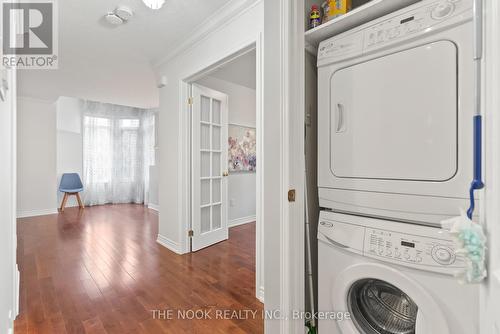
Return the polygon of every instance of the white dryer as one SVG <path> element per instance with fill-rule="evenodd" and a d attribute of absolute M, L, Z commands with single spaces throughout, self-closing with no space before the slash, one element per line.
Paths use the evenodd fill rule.
<path fill-rule="evenodd" d="M 479 287 L 475 285 L 460 285 L 453 275 L 464 266 L 463 258 L 454 252 L 454 245 L 447 233 L 437 228 L 411 224 L 407 224 L 326 212 L 321 212 L 318 232 L 319 246 L 319 309 L 319 334 L 479 334 Z M 338 316 L 339 312 L 348 312 L 343 318 Z"/>
<path fill-rule="evenodd" d="M 320 206 L 337 211 L 432 225 L 452 216 L 460 215 L 460 208 L 467 209 L 469 187 L 473 173 L 473 146 L 474 84 L 472 0 L 425 0 L 320 43 L 318 54 L 318 156 L 318 181 Z"/>

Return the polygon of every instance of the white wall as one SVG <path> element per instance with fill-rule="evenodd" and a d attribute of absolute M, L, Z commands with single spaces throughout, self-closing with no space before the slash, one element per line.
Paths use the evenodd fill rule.
<path fill-rule="evenodd" d="M 174 58 L 156 68 L 157 77 L 165 75 L 169 82 L 167 86 L 160 90 L 160 106 L 159 149 L 161 165 L 160 178 L 160 212 L 159 233 L 163 240 L 168 240 L 171 249 L 180 253 L 187 252 L 186 232 L 183 227 L 188 218 L 184 214 L 187 210 L 186 198 L 187 180 L 182 172 L 190 167 L 183 165 L 183 158 L 185 150 L 183 139 L 186 134 L 181 126 L 185 120 L 181 105 L 188 98 L 180 95 L 182 80 L 195 73 L 215 64 L 224 58 L 254 43 L 263 29 L 263 2 L 259 2 L 255 5 L 249 6 L 245 10 L 241 10 L 217 30 L 205 36 L 193 46 L 179 54 Z"/>
<path fill-rule="evenodd" d="M 229 124 L 233 124 L 256 128 L 256 93 L 255 89 L 248 88 L 234 83 L 209 76 L 201 79 L 196 82 L 199 84 L 226 94 L 229 96 L 228 116 Z M 229 226 L 233 226 L 245 222 L 255 221 L 256 211 L 256 172 L 235 172 L 228 175 Z M 252 75 L 256 76 L 255 70 Z"/>
<path fill-rule="evenodd" d="M 18 216 L 26 216 L 53 213 L 57 212 L 57 185 L 56 162 L 56 105 L 50 102 L 28 98 L 18 97 L 18 120 L 17 129 L 18 151 L 17 163 L 18 181 L 17 186 Z"/>
<path fill-rule="evenodd" d="M 80 100 L 75 98 L 65 97 L 61 97 L 57 100 L 56 107 L 57 133 L 56 135 L 57 149 L 56 153 L 57 159 L 57 184 L 60 184 L 60 179 L 63 173 L 78 173 L 82 178 L 83 172 L 83 149 L 82 126 L 81 122 L 82 118 L 80 107 Z M 76 198 L 72 195 L 68 201 L 67 206 L 78 206 Z M 63 194 L 57 191 L 58 204 L 62 201 Z"/>
<path fill-rule="evenodd" d="M 15 268 L 16 231 L 15 222 L 16 215 L 15 210 L 15 186 L 16 172 L 15 167 L 16 163 L 15 158 L 16 153 L 15 148 L 15 86 L 13 74 L 4 72 L 2 76 L 8 80 L 10 88 L 5 102 L 0 101 L 0 155 L 2 159 L 0 166 L 0 277 L 0 333 L 8 333 L 9 329 L 13 329 L 13 321 L 16 315 L 17 301 L 17 271 Z"/>

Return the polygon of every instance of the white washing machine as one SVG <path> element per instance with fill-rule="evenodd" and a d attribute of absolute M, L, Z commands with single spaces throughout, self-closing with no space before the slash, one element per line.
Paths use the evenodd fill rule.
<path fill-rule="evenodd" d="M 322 42 L 318 49 L 318 181 L 320 206 L 336 211 L 431 225 L 460 214 L 460 208 L 468 209 L 469 188 L 473 173 L 473 146 L 474 84 L 472 0 L 425 0 Z"/>
<path fill-rule="evenodd" d="M 319 334 L 478 334 L 479 287 L 475 285 L 461 285 L 453 275 L 465 265 L 462 256 L 455 253 L 453 243 L 447 232 L 437 228 L 327 212 L 321 212 L 318 231 L 319 273 Z M 345 316 L 342 312 L 349 312 Z"/>

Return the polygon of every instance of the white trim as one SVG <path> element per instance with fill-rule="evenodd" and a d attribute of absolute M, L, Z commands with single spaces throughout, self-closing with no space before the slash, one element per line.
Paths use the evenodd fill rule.
<path fill-rule="evenodd" d="M 289 167 L 288 174 L 289 187 L 296 189 L 297 197 L 293 204 L 287 203 L 288 215 L 285 228 L 289 231 L 284 234 L 289 236 L 289 245 L 282 256 L 288 264 L 289 268 L 285 273 L 290 278 L 287 293 L 289 294 L 288 303 L 288 313 L 305 308 L 305 277 L 304 273 L 305 263 L 305 187 L 304 183 L 305 161 L 305 114 L 304 110 L 305 104 L 305 43 L 303 35 L 305 30 L 305 7 L 304 0 L 289 2 L 291 19 L 288 27 L 289 47 L 285 50 L 290 50 L 287 81 L 288 85 L 288 119 L 284 126 L 287 130 L 285 150 L 286 161 Z M 304 333 L 304 321 L 299 319 L 290 321 L 290 326 L 286 333 Z"/>
<path fill-rule="evenodd" d="M 305 66 L 304 31 L 304 0 L 265 1 L 266 46 L 273 46 L 273 50 L 266 52 L 265 60 L 267 65 L 265 77 L 266 90 L 265 107 L 274 109 L 265 111 L 265 115 L 275 113 L 276 117 L 265 117 L 270 120 L 265 125 L 265 136 L 279 140 L 269 148 L 275 156 L 279 152 L 279 166 L 264 166 L 265 170 L 273 174 L 279 173 L 280 180 L 273 179 L 265 185 L 267 191 L 263 191 L 263 196 L 269 196 L 269 200 L 263 202 L 271 208 L 264 210 L 269 221 L 263 222 L 266 229 L 266 252 L 270 252 L 269 258 L 274 262 L 266 261 L 266 289 L 267 293 L 266 298 L 270 306 L 266 305 L 266 309 L 273 308 L 279 310 L 283 317 L 276 319 L 265 319 L 265 332 L 288 334 L 304 333 L 304 321 L 292 317 L 293 311 L 305 309 L 304 240 L 304 141 L 304 98 L 305 94 L 304 83 Z M 288 189 L 296 189 L 296 202 L 289 203 L 287 199 Z M 281 13 L 275 19 L 269 12 Z M 272 233 L 273 239 L 269 240 L 267 229 Z M 275 198 L 278 190 L 279 199 Z"/>
<path fill-rule="evenodd" d="M 209 36 L 226 25 L 235 20 L 257 5 L 261 0 L 241 0 L 237 1 L 231 1 L 220 9 L 214 14 L 209 17 L 199 25 L 192 29 L 193 33 L 177 47 L 159 60 L 153 63 L 153 67 L 158 67 L 166 63 L 185 51 L 191 48 L 202 41 Z M 222 21 L 225 24 L 221 24 Z"/>
<path fill-rule="evenodd" d="M 160 206 L 158 204 L 148 203 L 147 207 L 152 210 L 158 212 L 160 211 Z"/>
<path fill-rule="evenodd" d="M 33 97 L 27 96 L 16 96 L 16 99 L 19 100 L 24 100 L 28 102 L 32 102 L 50 104 L 54 104 L 58 101 L 56 100 L 54 101 L 50 100 Z"/>
<path fill-rule="evenodd" d="M 259 125 L 263 130 L 263 97 L 264 83 L 263 54 L 264 46 L 263 33 L 259 32 L 255 37 L 248 41 L 242 41 L 241 45 L 236 45 L 224 55 L 220 56 L 218 61 L 212 64 L 207 65 L 203 70 L 192 73 L 187 72 L 181 75 L 179 96 L 180 102 L 179 111 L 180 115 L 179 120 L 179 157 L 178 162 L 181 173 L 181 181 L 178 188 L 178 196 L 181 200 L 181 210 L 179 210 L 179 221 L 183 222 L 182 227 L 179 231 L 179 237 L 181 241 L 180 248 L 184 254 L 190 252 L 190 239 L 187 232 L 190 228 L 191 214 L 191 192 L 190 173 L 189 173 L 191 161 L 190 134 L 190 108 L 185 102 L 190 95 L 190 82 L 195 81 L 219 66 L 248 52 L 255 49 L 257 54 L 256 60 L 257 64 L 256 70 L 257 80 L 256 98 L 257 102 L 256 106 L 257 150 L 257 154 L 261 167 L 264 161 L 263 150 L 263 142 L 264 140 L 263 131 L 259 131 Z M 256 287 L 264 286 L 264 234 L 262 214 L 263 207 L 263 198 L 259 193 L 263 187 L 263 173 L 261 168 L 258 168 L 256 174 L 257 189 L 256 210 Z M 256 288 L 256 298 L 264 298 L 260 296 Z M 262 0 L 254 2 L 257 4 Z"/>
<path fill-rule="evenodd" d="M 160 234 L 158 234 L 157 241 L 157 243 L 168 249 L 173 252 L 180 255 L 184 254 L 181 249 L 181 245 L 178 243 L 170 239 L 165 237 Z"/>
<path fill-rule="evenodd" d="M 58 214 L 58 209 L 56 208 L 52 208 L 54 209 L 46 209 L 32 210 L 28 210 L 22 211 L 17 213 L 17 218 L 25 218 L 32 217 L 49 215 Z"/>
<path fill-rule="evenodd" d="M 257 290 L 257 299 L 262 303 L 264 303 L 264 286 L 260 286 Z"/>
<path fill-rule="evenodd" d="M 244 127 L 254 129 L 256 129 L 256 126 L 254 125 L 247 125 L 235 123 L 228 123 L 228 125 L 235 126 Z"/>
<path fill-rule="evenodd" d="M 20 297 L 20 272 L 16 263 L 15 265 L 14 280 L 15 284 L 14 295 L 15 293 L 14 300 L 14 304 L 13 308 L 14 312 L 12 321 L 13 320 L 19 315 L 20 307 L 20 301 L 19 303 Z"/>
<path fill-rule="evenodd" d="M 17 221 L 15 216 L 17 211 L 17 188 L 16 184 L 17 176 L 17 99 L 17 70 L 11 70 L 11 86 L 10 90 L 12 105 L 12 121 L 11 125 L 12 129 L 12 151 L 11 155 L 12 159 L 11 165 L 12 171 L 12 179 L 11 190 L 12 202 L 11 213 L 12 235 L 12 256 L 14 287 L 13 287 L 11 317 L 11 328 L 8 329 L 14 333 L 14 319 L 19 315 L 20 295 L 20 274 L 17 263 Z"/>
<path fill-rule="evenodd" d="M 264 188 L 264 169 L 259 167 L 256 171 L 256 248 L 256 258 L 255 285 L 260 288 L 257 292 L 257 298 L 264 304 L 264 267 L 265 262 L 264 251 L 264 217 L 263 212 L 264 208 L 262 192 Z M 256 138 L 257 144 L 256 151 L 259 165 L 263 167 L 264 157 L 264 125 L 263 120 L 264 106 L 264 69 L 263 65 L 264 51 L 264 43 L 263 32 L 259 32 L 256 41 L 256 73 L 257 77 L 256 82 Z"/>
<path fill-rule="evenodd" d="M 228 222 L 228 226 L 229 228 L 250 223 L 256 222 L 256 215 L 251 215 L 253 216 L 249 216 L 233 219 Z"/>

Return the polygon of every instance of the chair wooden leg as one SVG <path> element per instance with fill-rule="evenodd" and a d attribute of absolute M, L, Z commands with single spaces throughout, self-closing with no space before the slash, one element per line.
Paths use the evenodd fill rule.
<path fill-rule="evenodd" d="M 61 212 L 65 212 L 64 211 L 68 197 L 68 193 L 64 193 L 64 197 L 63 197 L 60 209 Z"/>
<path fill-rule="evenodd" d="M 85 208 L 80 196 L 79 193 L 76 193 L 76 195 L 79 206 L 80 209 L 84 209 Z"/>

